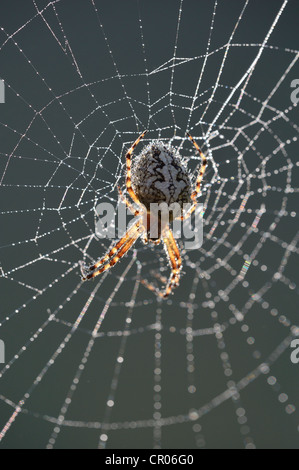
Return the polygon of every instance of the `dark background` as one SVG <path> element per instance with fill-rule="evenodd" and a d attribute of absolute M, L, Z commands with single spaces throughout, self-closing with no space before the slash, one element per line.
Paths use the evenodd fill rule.
<path fill-rule="evenodd" d="M 0 377 L 0 431 L 10 419 L 21 399 L 25 403 L 1 442 L 1 448 L 74 448 L 97 448 L 101 434 L 109 437 L 99 445 L 114 448 L 298 448 L 298 365 L 291 364 L 291 343 L 298 320 L 298 255 L 297 242 L 298 224 L 296 187 L 298 179 L 298 109 L 290 102 L 290 82 L 299 77 L 298 63 L 289 68 L 299 49 L 297 26 L 298 2 L 289 0 L 254 70 L 240 104 L 238 90 L 212 129 L 221 134 L 210 141 L 209 165 L 200 202 L 206 203 L 204 244 L 201 249 L 183 252 L 184 273 L 180 286 L 169 300 L 161 303 L 140 284 L 140 276 L 151 279 L 153 269 L 169 272 L 163 248 L 147 249 L 140 243 L 108 275 L 82 285 L 77 261 L 99 258 L 109 245 L 108 241 L 87 243 L 94 230 L 96 203 L 117 201 L 117 184 L 124 184 L 124 152 L 145 127 L 150 131 L 145 142 L 160 137 L 179 147 L 194 175 L 199 162 L 184 134 L 189 128 L 205 151 L 209 150 L 204 135 L 230 93 L 254 59 L 284 1 L 250 0 L 234 33 L 230 48 L 226 48 L 246 1 L 234 0 L 218 1 L 209 51 L 214 53 L 205 61 L 214 7 L 214 0 L 115 1 L 63 0 L 51 3 L 46 0 L 5 0 L 0 6 L 0 77 L 6 82 L 6 104 L 0 104 L 0 262 L 5 277 L 1 278 L 0 337 L 6 344 L 6 363 Z M 247 257 L 252 263 L 243 282 L 237 279 Z M 251 226 L 262 205 L 267 209 L 255 230 Z M 238 220 L 232 223 L 246 193 L 250 196 Z M 212 102 L 211 97 L 225 53 L 224 66 Z M 97 338 L 91 336 L 99 318 L 101 323 Z M 205 63 L 204 72 L 194 101 L 198 80 Z M 81 312 L 85 313 L 80 323 L 76 323 Z"/>

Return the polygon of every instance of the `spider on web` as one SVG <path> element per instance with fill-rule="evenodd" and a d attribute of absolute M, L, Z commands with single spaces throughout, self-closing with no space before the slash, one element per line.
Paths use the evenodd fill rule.
<path fill-rule="evenodd" d="M 171 270 L 168 282 L 163 276 L 158 276 L 162 282 L 166 283 L 164 290 L 160 290 L 153 284 L 145 280 L 141 282 L 159 297 L 167 298 L 174 288 L 179 285 L 182 262 L 180 252 L 169 223 L 176 219 L 186 220 L 194 211 L 197 205 L 197 197 L 200 191 L 202 181 L 207 165 L 207 160 L 200 148 L 188 132 L 187 135 L 199 153 L 202 163 L 193 191 L 190 178 L 182 162 L 180 155 L 171 147 L 160 141 L 152 141 L 141 153 L 136 159 L 131 170 L 132 157 L 133 151 L 148 131 L 144 131 L 133 144 L 126 154 L 126 189 L 131 198 L 138 207 L 137 211 L 118 187 L 120 195 L 132 213 L 138 220 L 129 228 L 125 234 L 107 254 L 97 262 L 89 267 L 81 262 L 81 271 L 83 281 L 92 279 L 114 266 L 129 250 L 140 236 L 145 244 L 150 243 L 154 245 L 160 244 L 162 239 Z M 175 202 L 180 207 L 179 213 L 170 209 L 167 223 L 161 216 L 161 211 L 153 217 L 152 205 L 158 205 L 165 202 L 169 208 Z M 183 208 L 184 204 L 192 204 L 184 215 Z M 156 226 L 157 236 L 152 236 L 152 224 Z"/>

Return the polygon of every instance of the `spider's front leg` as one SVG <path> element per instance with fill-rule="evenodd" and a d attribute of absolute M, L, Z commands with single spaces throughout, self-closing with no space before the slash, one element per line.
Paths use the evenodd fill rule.
<path fill-rule="evenodd" d="M 142 138 L 143 140 L 143 138 L 148 131 L 146 129 L 138 138 L 134 143 L 129 150 L 126 155 L 126 185 L 128 193 L 136 204 L 140 205 L 140 202 L 134 191 L 132 187 L 131 180 L 131 157 L 134 150 L 139 143 Z"/>
<path fill-rule="evenodd" d="M 202 181 L 206 170 L 207 164 L 207 159 L 205 155 L 200 148 L 191 135 L 187 132 L 187 136 L 191 141 L 198 152 L 202 160 L 202 164 L 197 178 L 196 183 L 195 190 L 192 192 L 191 197 L 193 203 L 191 207 L 187 212 L 186 214 L 178 218 L 181 220 L 185 220 L 190 217 L 195 210 L 197 206 L 197 197 L 200 191 Z"/>
<path fill-rule="evenodd" d="M 139 215 L 140 213 L 140 211 L 139 210 L 134 208 L 130 201 L 126 198 L 121 189 L 119 185 L 118 188 L 118 190 L 122 200 L 127 206 L 130 211 L 135 217 Z"/>
<path fill-rule="evenodd" d="M 192 200 L 196 202 L 196 198 L 200 191 L 202 180 L 206 170 L 207 164 L 207 159 L 204 153 L 203 153 L 198 145 L 190 134 L 191 133 L 187 133 L 187 135 L 195 147 L 199 154 L 202 160 L 202 163 L 200 171 L 198 175 L 196 183 L 196 187 L 192 194 L 191 195 Z"/>
<path fill-rule="evenodd" d="M 141 221 L 137 221 L 134 225 L 132 225 L 123 237 L 116 244 L 103 258 L 93 265 L 88 267 L 82 263 L 81 266 L 82 280 L 84 281 L 92 279 L 96 277 L 100 274 L 114 266 L 128 251 L 142 234 L 144 233 L 144 228 Z"/>

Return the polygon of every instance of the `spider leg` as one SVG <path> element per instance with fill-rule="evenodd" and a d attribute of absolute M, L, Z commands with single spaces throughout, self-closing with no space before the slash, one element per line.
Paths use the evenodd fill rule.
<path fill-rule="evenodd" d="M 121 186 L 118 186 L 118 190 L 122 200 L 125 202 L 130 211 L 134 216 L 138 216 L 140 213 L 140 211 L 139 210 L 135 210 L 133 206 L 129 200 L 125 197 L 120 187 Z"/>
<path fill-rule="evenodd" d="M 168 280 L 167 277 L 163 276 L 161 273 L 157 273 L 157 272 L 153 270 L 149 272 L 151 273 L 151 275 L 156 278 L 161 282 L 164 284 L 166 284 Z"/>
<path fill-rule="evenodd" d="M 180 276 L 180 272 L 182 268 L 182 262 L 180 252 L 177 244 L 172 231 L 169 228 L 168 233 L 169 246 L 167 245 L 167 249 L 169 256 L 172 250 L 172 252 L 176 260 L 177 267 L 174 273 L 174 269 L 171 275 L 176 274 L 176 276 L 174 279 L 175 283 L 175 287 L 179 285 Z"/>
<path fill-rule="evenodd" d="M 153 292 L 158 296 L 162 298 L 167 298 L 172 291 L 172 289 L 179 285 L 180 276 L 180 272 L 182 267 L 182 263 L 180 253 L 172 232 L 168 227 L 163 234 L 163 240 L 168 259 L 171 269 L 171 273 L 165 288 L 163 292 L 158 289 L 151 283 L 146 280 L 142 280 L 143 285 Z M 156 277 L 160 278 L 161 281 L 166 279 L 162 276 L 157 275 Z"/>
<path fill-rule="evenodd" d="M 137 224 L 134 224 L 134 225 L 130 227 L 126 233 L 116 244 L 105 256 L 96 263 L 87 268 L 89 271 L 93 271 L 110 259 L 113 255 L 114 256 L 124 243 L 131 237 L 135 230 L 135 225 Z"/>
<path fill-rule="evenodd" d="M 89 267 L 85 266 L 81 266 L 82 276 L 83 281 L 89 280 L 97 276 L 108 269 L 114 266 L 127 252 L 137 240 L 144 230 L 144 228 L 141 221 L 137 221 L 126 233 L 108 253 L 98 262 L 94 265 Z"/>
<path fill-rule="evenodd" d="M 193 138 L 188 132 L 187 135 L 195 147 L 199 154 L 202 160 L 202 163 L 200 171 L 198 175 L 196 183 L 196 187 L 192 194 L 191 195 L 192 200 L 195 201 L 198 194 L 200 190 L 202 181 L 207 165 L 207 159 L 203 152 L 202 152 L 200 148 Z"/>
<path fill-rule="evenodd" d="M 200 148 L 191 135 L 187 132 L 187 135 L 201 156 L 202 162 L 201 168 L 197 178 L 195 190 L 192 192 L 191 197 L 193 204 L 186 214 L 178 218 L 181 220 L 185 220 L 190 217 L 196 208 L 197 204 L 197 200 L 196 199 L 200 191 L 202 180 L 206 170 L 207 164 L 207 159 L 203 152 L 202 152 Z"/>
<path fill-rule="evenodd" d="M 182 220 L 183 221 L 189 218 L 195 210 L 197 206 L 197 200 L 194 200 L 192 205 L 189 209 L 186 214 L 177 218 L 178 220 Z"/>
<path fill-rule="evenodd" d="M 131 157 L 134 150 L 140 141 L 145 135 L 148 131 L 146 129 L 138 138 L 134 143 L 129 150 L 126 155 L 126 171 L 127 169 L 126 178 L 126 184 L 127 190 L 132 199 L 136 204 L 140 205 L 140 203 L 136 195 L 133 190 L 131 183 Z"/>

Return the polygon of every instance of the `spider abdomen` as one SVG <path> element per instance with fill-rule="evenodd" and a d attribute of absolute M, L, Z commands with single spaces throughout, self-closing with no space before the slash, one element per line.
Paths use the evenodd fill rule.
<path fill-rule="evenodd" d="M 184 204 L 191 203 L 191 182 L 188 174 L 177 151 L 171 147 L 159 141 L 155 141 L 144 148 L 141 154 L 136 158 L 132 167 L 132 185 L 135 193 L 141 203 L 145 206 L 148 211 L 150 210 L 150 205 L 154 203 L 158 204 L 165 203 L 169 205 L 173 203 L 178 203 L 182 208 Z"/>

